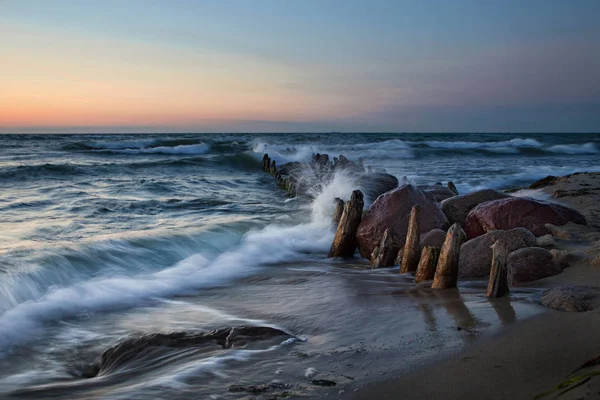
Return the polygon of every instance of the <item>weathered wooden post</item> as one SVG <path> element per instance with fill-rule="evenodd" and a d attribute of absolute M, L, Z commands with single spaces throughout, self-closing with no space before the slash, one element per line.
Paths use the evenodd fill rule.
<path fill-rule="evenodd" d="M 456 288 L 457 282 L 460 248 L 466 237 L 466 235 L 460 224 L 456 223 L 451 226 L 446 235 L 445 241 L 442 246 L 433 282 L 431 287 L 434 289 Z"/>
<path fill-rule="evenodd" d="M 340 221 L 344 210 L 344 206 L 345 204 L 343 200 L 339 198 L 335 198 L 335 202 L 336 206 L 332 219 L 335 226 L 339 225 L 339 221 Z"/>
<path fill-rule="evenodd" d="M 415 277 L 415 282 L 418 283 L 424 281 L 431 280 L 434 278 L 437 265 L 440 254 L 440 248 L 428 246 L 423 248 Z"/>
<path fill-rule="evenodd" d="M 372 268 L 382 268 L 389 267 L 393 266 L 398 252 L 398 247 L 395 243 L 393 235 L 389 228 L 384 231 L 380 244 L 372 254 L 371 260 L 371 264 Z"/>
<path fill-rule="evenodd" d="M 276 162 L 277 161 L 273 160 L 272 161 L 269 172 L 272 174 L 275 174 L 277 171 L 276 166 Z"/>
<path fill-rule="evenodd" d="M 404 252 L 404 248 L 402 246 L 398 251 L 395 262 L 395 265 L 402 265 L 403 256 Z"/>
<path fill-rule="evenodd" d="M 419 223 L 420 205 L 414 205 L 411 210 L 406 240 L 403 255 L 401 268 L 400 272 L 403 273 L 412 272 L 416 271 L 419 263 L 421 250 L 420 245 L 420 232 Z"/>
<path fill-rule="evenodd" d="M 486 293 L 486 297 L 493 298 L 501 297 L 508 293 L 509 291 L 507 280 L 507 261 L 508 253 L 506 243 L 498 239 L 491 247 L 492 249 L 492 263 L 488 285 Z"/>
<path fill-rule="evenodd" d="M 267 153 L 265 153 L 263 157 L 262 163 L 262 167 L 263 171 L 267 172 L 270 168 L 270 159 Z"/>
<path fill-rule="evenodd" d="M 361 222 L 364 203 L 363 193 L 359 190 L 354 190 L 351 195 L 351 199 L 346 203 L 329 253 L 329 257 L 340 257 L 347 258 L 352 257 L 357 246 L 357 242 L 356 235 L 358 226 Z"/>
<path fill-rule="evenodd" d="M 449 181 L 447 185 L 448 189 L 450 190 L 457 195 L 459 194 L 458 190 L 453 182 Z"/>

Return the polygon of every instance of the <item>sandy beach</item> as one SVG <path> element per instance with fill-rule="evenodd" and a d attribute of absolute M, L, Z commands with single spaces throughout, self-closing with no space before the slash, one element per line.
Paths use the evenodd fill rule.
<path fill-rule="evenodd" d="M 531 399 L 535 398 L 586 399 L 600 399 L 600 366 L 597 362 L 580 369 L 587 362 L 600 356 L 600 309 L 584 312 L 566 312 L 548 309 L 539 315 L 519 323 L 505 327 L 458 353 L 432 362 L 408 373 L 403 369 L 392 372 L 383 380 L 362 383 L 356 382 L 343 398 L 357 399 Z M 587 226 L 571 224 L 560 227 L 560 238 L 555 237 L 556 249 L 569 252 L 571 266 L 561 274 L 532 283 L 530 286 L 600 285 L 600 199 L 600 173 L 585 173 L 562 177 L 534 187 L 540 196 L 546 195 L 551 200 L 573 207 L 584 214 L 588 222 Z"/>

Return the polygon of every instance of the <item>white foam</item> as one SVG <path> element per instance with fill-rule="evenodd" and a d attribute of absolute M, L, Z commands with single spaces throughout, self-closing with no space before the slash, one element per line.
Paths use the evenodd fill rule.
<path fill-rule="evenodd" d="M 133 149 L 124 148 L 126 149 L 112 149 L 112 151 L 117 153 L 132 154 L 179 154 L 183 155 L 188 154 L 204 154 L 210 151 L 210 145 L 203 143 L 198 144 L 186 145 L 172 146 L 174 147 L 166 146 L 151 147 L 147 148 Z"/>
<path fill-rule="evenodd" d="M 478 149 L 501 153 L 518 153 L 520 148 L 542 148 L 543 144 L 534 139 L 528 138 L 524 139 L 520 138 L 517 138 L 506 141 L 490 142 L 474 142 L 458 141 L 454 142 L 440 141 L 425 141 L 424 143 L 431 148 L 444 149 Z"/>
<path fill-rule="evenodd" d="M 6 310 L 0 317 L 0 352 L 15 343 L 32 337 L 45 322 L 70 318 L 86 313 L 131 307 L 151 298 L 162 298 L 184 293 L 194 290 L 228 284 L 236 279 L 253 274 L 258 267 L 305 259 L 307 253 L 325 253 L 329 247 L 334 234 L 330 223 L 334 197 L 349 198 L 352 187 L 343 176 L 334 180 L 313 203 L 312 221 L 294 226 L 270 225 L 261 230 L 247 232 L 240 245 L 211 259 L 208 253 L 192 255 L 169 268 L 153 273 L 140 273 L 128 277 L 122 269 L 112 276 L 105 276 L 73 283 L 69 286 L 45 288 L 46 292 L 42 296 L 35 292 L 35 299 L 24 301 Z"/>
<path fill-rule="evenodd" d="M 593 143 L 589 142 L 584 144 L 571 144 L 559 145 L 551 146 L 548 150 L 555 153 L 574 154 L 595 154 L 599 153 L 597 146 Z"/>
<path fill-rule="evenodd" d="M 156 139 L 144 139 L 142 140 L 123 141 L 109 142 L 93 142 L 88 144 L 88 146 L 99 149 L 142 149 L 150 146 L 156 143 Z"/>

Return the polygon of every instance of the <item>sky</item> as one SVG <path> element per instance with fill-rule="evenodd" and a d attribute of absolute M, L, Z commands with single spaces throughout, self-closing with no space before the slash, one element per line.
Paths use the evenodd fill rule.
<path fill-rule="evenodd" d="M 247 0 L 0 0 L 0 133 L 155 132 L 600 132 L 600 1 L 596 0 L 390 0 Z"/>

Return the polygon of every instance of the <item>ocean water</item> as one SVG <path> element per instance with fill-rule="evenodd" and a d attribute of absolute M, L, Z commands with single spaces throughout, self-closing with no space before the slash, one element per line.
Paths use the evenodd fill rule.
<path fill-rule="evenodd" d="M 308 396 L 321 389 L 312 387 L 306 377 L 308 367 L 339 381 L 363 376 L 365 359 L 402 356 L 407 364 L 468 343 L 479 333 L 539 312 L 530 298 L 535 289 L 516 290 L 508 302 L 492 305 L 481 294 L 484 283 L 465 283 L 456 291 L 436 293 L 417 287 L 395 269 L 369 271 L 365 260 L 332 261 L 325 258 L 335 231 L 330 223 L 334 197 L 348 198 L 354 187 L 341 175 L 313 199 L 289 199 L 259 167 L 265 151 L 280 165 L 286 162 L 308 160 L 316 152 L 348 156 L 418 184 L 453 181 L 461 193 L 483 188 L 503 189 L 524 186 L 547 175 L 563 175 L 579 171 L 600 171 L 600 135 L 594 134 L 212 134 L 98 135 L 2 135 L 0 145 L 0 398 L 132 399 L 137 398 L 237 398 L 241 394 L 228 392 L 229 385 L 266 383 L 275 380 L 293 385 L 296 390 Z M 78 376 L 87 363 L 97 361 L 102 352 L 125 338 L 148 333 L 179 331 L 190 332 L 243 324 L 276 326 L 303 339 L 266 348 L 213 352 L 175 351 L 155 360 L 134 360 L 109 375 L 85 380 Z M 473 328 L 456 332 L 456 325 Z M 374 371 L 382 365 L 369 362 Z"/>

